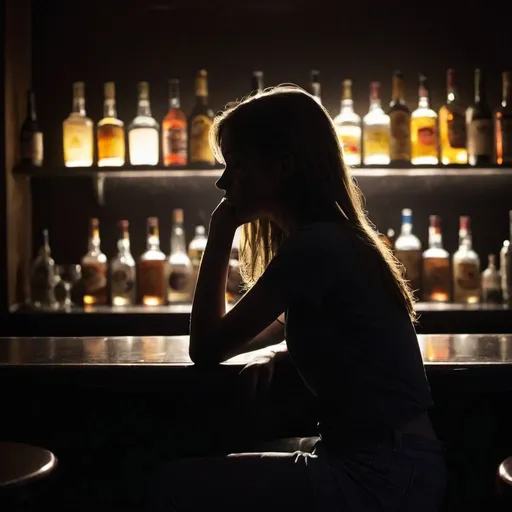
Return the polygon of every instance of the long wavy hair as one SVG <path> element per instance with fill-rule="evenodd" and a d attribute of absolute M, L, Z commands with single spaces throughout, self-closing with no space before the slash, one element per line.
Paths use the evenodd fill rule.
<path fill-rule="evenodd" d="M 281 190 L 283 202 L 306 221 L 325 218 L 327 213 L 339 216 L 340 222 L 346 222 L 354 228 L 357 236 L 373 249 L 383 270 L 382 274 L 390 290 L 403 304 L 412 320 L 416 318 L 414 308 L 414 296 L 404 276 L 404 269 L 369 220 L 364 207 L 364 197 L 344 162 L 343 151 L 333 123 L 327 111 L 307 92 L 295 85 L 281 85 L 252 95 L 230 105 L 215 118 L 210 134 L 210 142 L 217 160 L 224 163 L 221 146 L 223 132 L 228 126 L 234 146 L 241 149 L 248 148 L 261 157 L 263 162 L 285 157 L 291 160 L 293 167 L 292 175 Z M 243 226 L 239 255 L 241 275 L 247 287 L 251 287 L 259 278 L 279 249 L 285 233 L 269 219 L 259 219 Z"/>

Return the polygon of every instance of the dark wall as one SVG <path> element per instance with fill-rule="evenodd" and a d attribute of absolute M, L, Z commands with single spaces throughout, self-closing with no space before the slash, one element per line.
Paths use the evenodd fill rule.
<path fill-rule="evenodd" d="M 350 76 L 354 81 L 355 109 L 363 116 L 368 107 L 368 85 L 371 80 L 381 80 L 384 103 L 389 102 L 392 70 L 401 68 L 406 78 L 406 100 L 415 109 L 418 71 L 429 75 L 433 108 L 438 109 L 445 99 L 445 68 L 456 67 L 462 98 L 471 102 L 473 67 L 482 66 L 488 71 L 489 101 L 496 107 L 500 97 L 500 72 L 511 65 L 512 31 L 507 28 L 500 3 L 469 1 L 415 3 L 362 1 L 357 2 L 285 0 L 167 0 L 81 1 L 34 0 L 34 82 L 38 103 L 38 114 L 44 131 L 47 163 L 62 164 L 61 124 L 71 108 L 71 82 L 85 80 L 88 113 L 96 122 L 102 115 L 102 83 L 108 80 L 116 80 L 119 117 L 129 124 L 136 111 L 136 82 L 149 80 L 154 117 L 161 121 L 167 107 L 167 78 L 178 75 L 182 81 L 182 103 L 186 113 L 192 108 L 194 74 L 202 66 L 209 71 L 211 103 L 214 109 L 249 92 L 251 70 L 263 69 L 267 86 L 290 81 L 306 86 L 310 68 L 321 69 L 324 103 L 333 116 L 339 112 L 340 80 Z M 96 205 L 90 180 L 53 183 L 43 180 L 34 182 L 34 234 L 37 247 L 42 226 L 50 227 L 56 260 L 75 262 L 86 249 L 87 217 L 98 216 L 103 228 L 106 253 L 111 256 L 115 249 L 115 221 L 124 217 L 131 219 L 135 254 L 143 250 L 145 216 L 158 215 L 163 223 L 162 233 L 167 251 L 171 208 L 183 206 L 190 228 L 198 219 L 199 208 L 208 214 L 220 196 L 211 188 L 212 180 L 184 184 L 150 179 L 108 183 L 105 207 Z M 507 211 L 510 206 L 505 189 L 491 197 L 482 181 L 476 188 L 467 187 L 464 197 L 454 189 L 435 193 L 427 187 L 411 197 L 406 187 L 389 197 L 368 196 L 368 209 L 378 228 L 399 227 L 401 207 L 414 207 L 418 234 L 426 244 L 427 214 L 439 213 L 445 217 L 447 249 L 455 250 L 458 214 L 469 214 L 474 217 L 475 245 L 481 253 L 498 250 L 502 240 L 507 237 Z"/>

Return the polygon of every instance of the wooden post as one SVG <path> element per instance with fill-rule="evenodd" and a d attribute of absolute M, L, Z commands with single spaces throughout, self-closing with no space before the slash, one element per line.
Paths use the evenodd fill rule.
<path fill-rule="evenodd" d="M 13 176 L 13 169 L 19 159 L 19 135 L 21 126 L 26 115 L 26 94 L 31 82 L 31 0 L 7 0 L 3 2 L 1 19 L 4 38 L 2 42 L 2 75 L 0 88 L 3 95 L 0 135 L 2 139 L 0 146 L 0 221 L 2 225 L 0 229 L 0 247 L 2 254 L 0 261 L 0 293 L 0 311 L 5 312 L 12 305 L 23 300 L 28 288 L 28 280 L 31 256 L 31 204 L 30 183 L 26 178 Z"/>

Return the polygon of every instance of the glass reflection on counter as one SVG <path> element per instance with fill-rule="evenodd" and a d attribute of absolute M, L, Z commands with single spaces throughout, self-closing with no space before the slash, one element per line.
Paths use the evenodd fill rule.
<path fill-rule="evenodd" d="M 450 360 L 450 343 L 451 335 L 443 335 L 427 336 L 429 335 L 423 337 L 423 348 L 420 343 L 420 348 L 422 348 L 422 354 L 425 361 L 433 361 L 438 362 Z"/>
<path fill-rule="evenodd" d="M 108 361 L 107 346 L 107 338 L 103 337 L 99 338 L 83 338 L 83 343 L 85 355 L 87 358 L 87 363 L 102 363 Z"/>
<path fill-rule="evenodd" d="M 166 354 L 166 348 L 165 337 L 161 336 L 154 337 L 141 337 L 141 351 L 142 361 L 159 362 L 164 362 Z"/>

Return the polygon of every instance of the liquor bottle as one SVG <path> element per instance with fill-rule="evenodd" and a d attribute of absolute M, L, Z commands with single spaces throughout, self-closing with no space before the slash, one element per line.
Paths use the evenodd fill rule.
<path fill-rule="evenodd" d="M 496 267 L 496 258 L 494 254 L 488 254 L 488 266 L 482 273 L 481 280 L 482 300 L 484 303 L 497 304 L 502 304 L 501 279 L 500 273 Z"/>
<path fill-rule="evenodd" d="M 429 238 L 429 248 L 423 254 L 423 271 L 422 292 L 423 300 L 437 302 L 448 302 L 450 299 L 450 259 L 449 254 L 443 247 L 441 229 L 441 218 L 437 215 L 430 215 Z"/>
<path fill-rule="evenodd" d="M 499 165 L 512 165 L 512 77 L 512 71 L 504 71 L 502 74 L 502 103 L 496 113 L 495 120 L 496 150 L 496 163 Z"/>
<path fill-rule="evenodd" d="M 468 158 L 466 145 L 467 139 L 465 113 L 463 106 L 460 101 L 457 93 L 455 79 L 455 71 L 452 69 L 447 69 L 447 99 L 445 104 L 440 108 L 439 113 L 440 151 L 441 162 L 443 165 L 458 164 L 467 164 Z"/>
<path fill-rule="evenodd" d="M 185 166 L 187 163 L 187 121 L 186 116 L 181 109 L 180 100 L 179 79 L 171 79 L 169 82 L 169 110 L 162 123 L 162 144 L 163 160 L 164 166 Z"/>
<path fill-rule="evenodd" d="M 505 272 L 506 288 L 504 291 L 504 299 L 510 308 L 512 305 L 512 264 L 511 249 L 510 242 L 507 246 L 506 256 L 504 257 L 505 263 Z M 509 210 L 509 240 L 512 240 L 512 210 Z"/>
<path fill-rule="evenodd" d="M 73 85 L 73 105 L 71 114 L 63 121 L 63 141 L 64 163 L 66 167 L 90 167 L 93 163 L 93 123 L 91 119 L 86 116 L 84 82 L 75 82 Z"/>
<path fill-rule="evenodd" d="M 395 243 L 395 256 L 404 266 L 406 279 L 409 281 L 411 289 L 416 293 L 420 289 L 421 283 L 422 258 L 421 245 L 419 238 L 412 233 L 413 221 L 412 209 L 406 208 L 402 210 L 402 221 L 400 234 Z"/>
<path fill-rule="evenodd" d="M 207 239 L 205 227 L 201 225 L 197 225 L 195 229 L 194 237 L 191 241 L 188 247 L 188 255 L 192 264 L 193 272 L 192 281 L 195 286 L 195 282 L 196 283 L 203 254 L 206 248 Z"/>
<path fill-rule="evenodd" d="M 263 71 L 253 71 L 252 75 L 251 86 L 251 91 L 258 94 L 264 91 L 264 82 L 263 78 L 264 76 Z"/>
<path fill-rule="evenodd" d="M 166 300 L 166 284 L 167 266 L 165 254 L 160 249 L 160 245 L 158 219 L 154 217 L 147 218 L 147 249 L 141 256 L 138 265 L 138 288 L 141 304 L 148 306 L 157 306 L 165 304 Z"/>
<path fill-rule="evenodd" d="M 55 287 L 55 264 L 51 254 L 51 249 L 49 243 L 49 234 L 46 228 L 43 232 L 43 244 L 39 250 L 38 255 L 34 261 L 31 268 L 31 302 L 34 307 L 39 308 L 56 308 L 57 302 L 54 291 Z"/>
<path fill-rule="evenodd" d="M 207 70 L 200 70 L 197 75 L 195 83 L 196 95 L 196 102 L 189 119 L 189 164 L 204 166 L 214 166 L 215 160 L 209 141 L 209 134 L 213 122 L 214 114 L 208 103 L 208 95 Z"/>
<path fill-rule="evenodd" d="M 364 150 L 363 163 L 366 165 L 388 165 L 390 162 L 390 118 L 383 110 L 381 105 L 380 90 L 380 82 L 371 82 L 370 89 L 370 104 L 368 113 L 363 117 L 363 152 Z"/>
<path fill-rule="evenodd" d="M 320 105 L 322 105 L 320 75 L 320 71 L 316 70 L 310 70 L 310 77 L 309 92 Z"/>
<path fill-rule="evenodd" d="M 21 163 L 25 165 L 42 166 L 43 162 L 43 134 L 39 126 L 37 119 L 35 101 L 35 95 L 33 90 L 29 90 L 27 94 L 27 115 L 22 125 L 20 135 L 20 141 Z"/>
<path fill-rule="evenodd" d="M 101 244 L 99 228 L 99 222 L 97 218 L 92 218 L 90 221 L 90 229 L 88 251 L 83 257 L 81 261 L 83 288 L 83 301 L 84 305 L 103 305 L 107 303 L 107 259 L 105 255 L 101 250 Z"/>
<path fill-rule="evenodd" d="M 168 260 L 169 269 L 168 292 L 168 303 L 184 303 L 191 302 L 192 297 L 193 275 L 193 269 L 191 260 L 187 253 L 187 247 L 185 237 L 183 209 L 173 209 L 173 221 L 170 244 L 171 248 Z"/>
<path fill-rule="evenodd" d="M 235 304 L 242 296 L 244 292 L 243 287 L 243 281 L 240 273 L 239 258 L 239 248 L 242 231 L 240 226 L 236 231 L 233 241 L 230 256 L 228 271 L 228 276 L 226 286 L 226 302 L 229 304 Z"/>
<path fill-rule="evenodd" d="M 136 266 L 130 250 L 129 223 L 126 219 L 119 222 L 120 230 L 120 236 L 117 244 L 118 252 L 117 256 L 113 259 L 110 266 L 111 278 L 111 302 L 113 306 L 124 306 L 136 304 Z"/>
<path fill-rule="evenodd" d="M 342 82 L 342 90 L 341 109 L 339 114 L 335 117 L 334 122 L 339 139 L 343 148 L 344 161 L 346 165 L 353 166 L 361 165 L 361 119 L 359 115 L 354 112 L 352 96 L 352 81 L 347 79 Z"/>
<path fill-rule="evenodd" d="M 138 85 L 138 100 L 137 115 L 129 126 L 128 131 L 129 150 L 130 162 L 133 165 L 157 165 L 159 162 L 159 123 L 152 117 L 149 94 L 149 82 L 140 82 Z"/>
<path fill-rule="evenodd" d="M 123 166 L 125 162 L 125 143 L 124 124 L 117 116 L 115 94 L 115 86 L 114 82 L 107 82 L 104 86 L 104 117 L 98 122 L 97 129 L 98 163 L 98 167 L 106 167 L 110 166 L 114 167 Z"/>
<path fill-rule="evenodd" d="M 461 215 L 459 227 L 459 248 L 453 255 L 453 301 L 461 303 L 478 303 L 480 299 L 480 285 L 481 278 L 479 257 L 472 247 L 472 239 L 470 225 L 470 217 Z"/>
<path fill-rule="evenodd" d="M 471 166 L 481 166 L 490 164 L 492 162 L 493 148 L 493 138 L 492 115 L 491 110 L 487 102 L 484 77 L 483 72 L 479 69 L 475 69 L 475 97 L 474 104 L 469 107 L 466 112 L 468 161 Z"/>
<path fill-rule="evenodd" d="M 429 101 L 429 94 L 426 76 L 420 74 L 418 95 L 419 99 L 417 109 L 412 112 L 411 117 L 411 163 L 414 165 L 438 165 L 438 160 L 437 115 L 434 110 L 430 108 Z"/>
<path fill-rule="evenodd" d="M 500 269 L 501 283 L 501 287 L 503 302 L 507 303 L 509 299 L 508 294 L 507 279 L 508 281 L 508 269 L 509 247 L 510 243 L 509 240 L 505 240 L 500 251 Z"/>
<path fill-rule="evenodd" d="M 401 72 L 395 71 L 393 78 L 393 86 L 392 99 L 388 113 L 390 120 L 390 164 L 396 166 L 404 166 L 410 164 L 411 154 L 411 142 L 410 111 L 406 104 L 404 97 L 404 80 Z"/>

